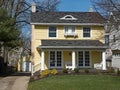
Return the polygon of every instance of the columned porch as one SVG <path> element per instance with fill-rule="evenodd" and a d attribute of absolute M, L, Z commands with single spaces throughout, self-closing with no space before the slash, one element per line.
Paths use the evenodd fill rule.
<path fill-rule="evenodd" d="M 73 70 L 75 69 L 73 68 L 95 68 L 93 67 L 95 63 L 101 63 L 102 65 L 102 70 L 106 70 L 106 63 L 105 54 L 105 50 L 101 51 L 102 50 L 79 50 L 81 49 L 77 50 L 72 50 L 56 49 L 49 49 L 51 50 L 47 49 L 47 50 L 42 49 L 40 53 L 41 53 L 41 70 L 50 69 L 54 69 L 52 68 L 58 69 L 69 68 Z"/>
<path fill-rule="evenodd" d="M 41 70 L 56 68 L 56 69 L 71 68 L 73 71 L 74 69 L 75 68 L 94 68 L 94 64 L 98 65 L 100 64 L 102 70 L 106 70 L 106 64 L 105 53 L 105 49 L 108 47 L 105 44 L 98 40 L 59 40 L 52 39 L 48 40 L 41 40 L 41 45 L 38 47 L 40 51 L 39 50 L 40 56 L 41 66 Z"/>

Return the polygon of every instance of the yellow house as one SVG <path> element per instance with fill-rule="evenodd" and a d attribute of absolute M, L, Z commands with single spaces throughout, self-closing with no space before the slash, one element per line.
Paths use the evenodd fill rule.
<path fill-rule="evenodd" d="M 32 7 L 31 19 L 32 33 L 32 46 L 31 48 L 33 57 L 32 61 L 33 63 L 34 71 L 40 70 L 51 69 L 55 68 L 56 69 L 70 68 L 74 71 L 74 68 L 93 68 L 97 67 L 94 65 L 101 65 L 101 70 L 106 70 L 105 50 L 108 47 L 105 45 L 104 30 L 104 26 L 105 20 L 99 13 L 95 12 L 36 12 L 36 8 L 34 4 Z"/>

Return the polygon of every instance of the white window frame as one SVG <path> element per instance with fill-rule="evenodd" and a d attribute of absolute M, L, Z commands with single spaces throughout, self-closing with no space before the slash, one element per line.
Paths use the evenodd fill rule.
<path fill-rule="evenodd" d="M 77 54 L 77 64 L 78 68 L 91 68 L 91 62 L 92 64 L 91 59 L 91 51 L 87 50 L 83 50 L 85 51 L 78 51 Z M 89 66 L 85 66 L 85 52 L 88 51 L 89 53 L 89 57 L 90 61 L 89 59 L 90 63 L 89 62 L 90 65 Z M 83 52 L 83 66 L 79 66 L 79 52 Z"/>
<path fill-rule="evenodd" d="M 76 27 L 77 26 L 64 26 L 64 36 L 75 36 L 73 37 L 78 36 L 76 30 L 77 32 Z"/>
<path fill-rule="evenodd" d="M 57 27 L 58 26 L 48 26 L 48 37 L 51 38 L 57 38 L 58 34 L 57 36 L 57 30 L 58 32 Z M 50 27 L 55 27 L 56 29 L 56 37 L 51 37 L 49 36 L 50 32 Z"/>
<path fill-rule="evenodd" d="M 92 36 L 92 28 L 88 26 L 84 26 L 82 29 L 82 37 L 85 38 L 91 38 Z M 90 28 L 90 37 L 84 37 L 84 28 Z"/>
<path fill-rule="evenodd" d="M 71 35 L 71 33 L 76 33 L 76 29 L 75 26 L 66 26 L 65 25 L 64 30 L 65 35 L 66 33 L 70 33 Z M 66 27 L 68 31 L 69 32 L 66 32 Z M 74 28 L 74 32 L 73 32 L 73 28 Z M 71 28 L 71 29 L 70 30 L 70 28 Z"/>
<path fill-rule="evenodd" d="M 63 68 L 63 51 L 59 50 L 50 50 L 49 53 L 48 64 L 49 66 L 47 67 L 52 68 L 59 68 L 57 69 L 62 68 Z M 51 67 L 50 64 L 50 52 L 53 51 L 55 52 L 55 61 L 57 58 L 57 51 L 60 51 L 61 53 L 61 67 L 57 67 L 57 64 L 56 66 L 57 63 L 55 63 L 55 67 Z"/>

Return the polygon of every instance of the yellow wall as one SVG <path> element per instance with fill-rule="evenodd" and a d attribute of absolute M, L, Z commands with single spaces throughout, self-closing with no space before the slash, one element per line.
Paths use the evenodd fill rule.
<path fill-rule="evenodd" d="M 49 38 L 48 35 L 48 26 L 46 25 L 41 25 L 43 26 L 37 25 L 32 25 L 32 34 L 35 34 L 31 36 L 34 36 L 34 38 L 32 38 L 32 46 L 33 44 L 32 49 L 33 54 L 34 52 L 34 64 L 39 63 L 41 59 L 41 57 L 40 53 L 38 53 L 42 50 L 39 50 L 39 52 L 38 51 L 36 48 L 40 45 L 41 45 L 41 39 L 60 39 L 58 40 L 62 39 L 60 40 L 67 39 L 82 40 L 88 39 L 91 40 L 99 40 L 104 43 L 104 27 L 102 26 L 91 26 L 92 32 L 92 37 L 90 38 L 83 38 L 82 36 L 83 32 L 82 34 L 82 28 L 84 27 L 80 26 L 76 26 L 76 31 L 78 35 L 78 37 L 76 38 L 73 37 L 69 38 L 64 37 L 64 26 L 57 26 L 57 37 L 55 38 Z M 92 63 L 96 63 L 101 61 L 101 59 L 97 57 L 101 57 L 99 52 L 92 52 Z M 71 60 L 71 56 L 69 55 L 69 51 L 65 51 L 64 54 L 64 60 Z M 45 68 L 47 68 L 48 64 L 48 58 L 49 56 L 47 51 L 45 51 L 45 60 L 46 58 L 45 65 L 46 63 Z"/>
<path fill-rule="evenodd" d="M 69 37 L 66 38 L 64 35 L 64 26 L 57 26 L 57 37 L 55 38 L 49 38 L 48 35 L 48 26 L 45 26 L 35 25 L 34 31 L 35 33 L 35 39 L 37 40 L 44 39 L 87 39 L 98 40 L 102 40 L 100 41 L 104 42 L 104 27 L 102 26 L 93 26 L 91 27 L 92 31 L 92 37 L 90 38 L 85 38 L 81 37 L 84 35 L 82 35 L 83 33 L 82 32 L 82 28 L 84 27 L 80 26 L 76 26 L 76 31 L 78 35 L 78 37 L 77 38 L 71 37 L 73 38 L 67 38 Z"/>
<path fill-rule="evenodd" d="M 92 67 L 94 67 L 94 64 L 97 63 L 101 63 L 102 61 L 102 52 L 98 51 L 92 51 L 91 54 L 92 63 Z"/>

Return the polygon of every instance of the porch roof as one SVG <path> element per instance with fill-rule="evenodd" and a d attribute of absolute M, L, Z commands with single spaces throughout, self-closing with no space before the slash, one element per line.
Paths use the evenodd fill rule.
<path fill-rule="evenodd" d="M 43 39 L 45 40 L 41 40 L 41 45 L 37 48 L 74 48 L 72 49 L 77 48 L 90 48 L 88 49 L 93 48 L 106 49 L 107 47 L 107 46 L 98 40 L 47 40 Z"/>

